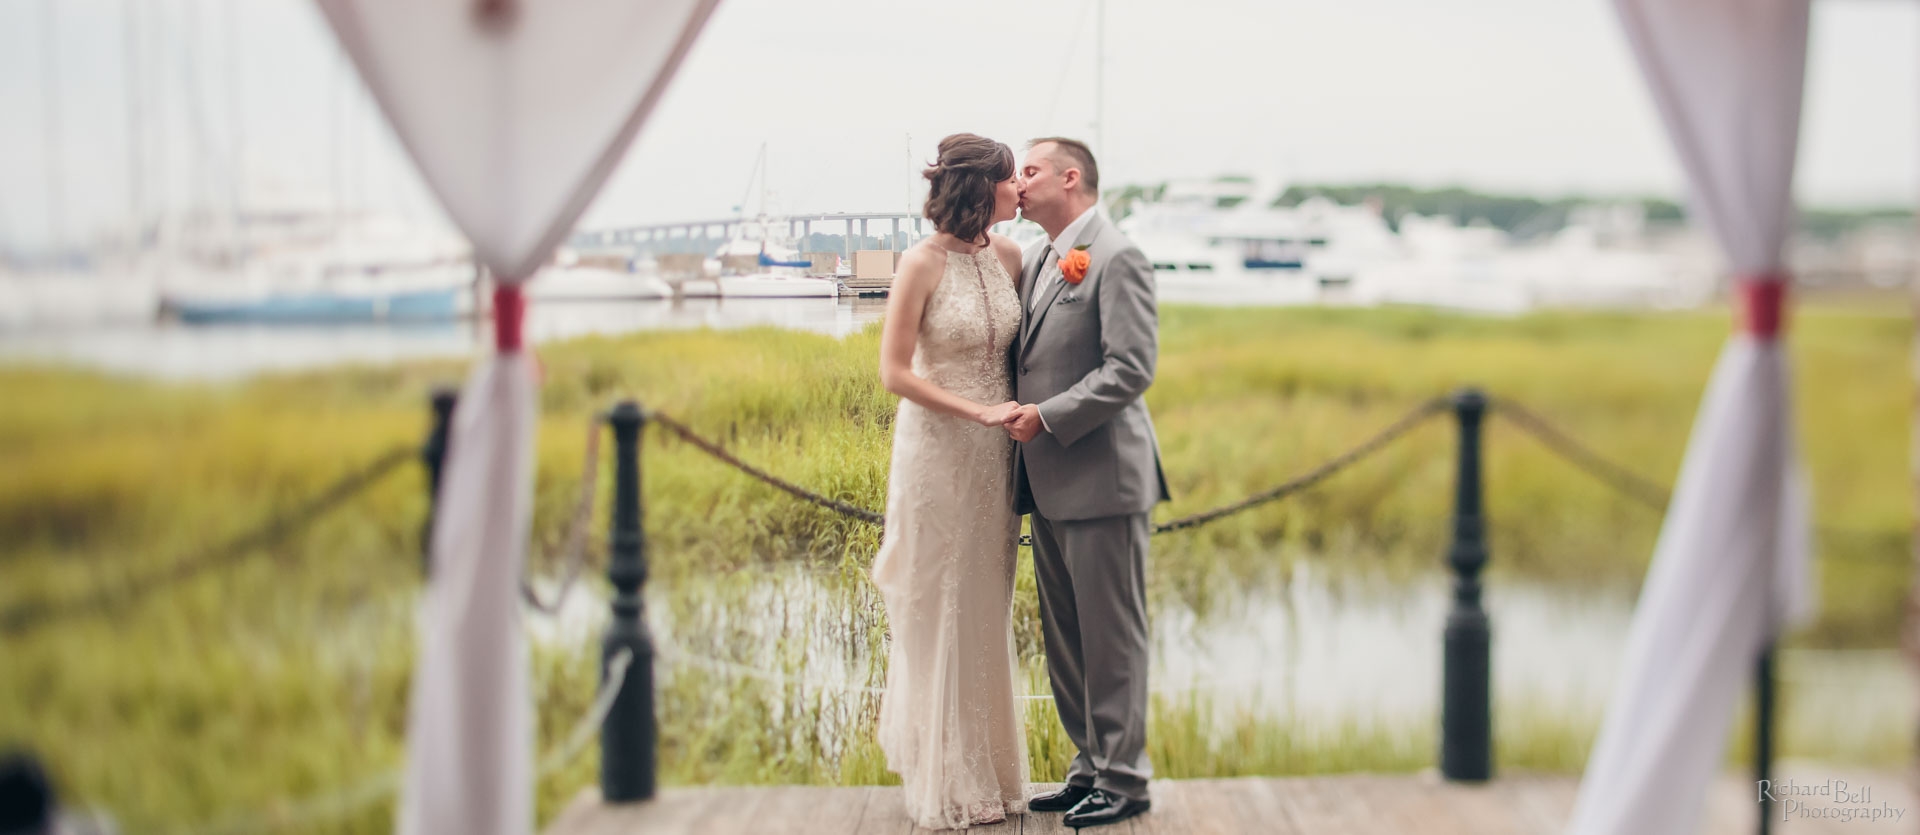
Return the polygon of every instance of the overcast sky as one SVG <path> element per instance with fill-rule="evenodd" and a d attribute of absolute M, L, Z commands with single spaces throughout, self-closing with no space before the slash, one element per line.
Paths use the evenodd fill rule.
<path fill-rule="evenodd" d="M 1247 172 L 1294 182 L 1393 180 L 1543 195 L 1573 192 L 1680 194 L 1680 176 L 1611 10 L 1604 0 L 1317 0 L 1313 2 L 1106 0 L 1103 123 L 1096 132 L 1096 0 L 989 0 L 970 2 L 724 0 L 670 90 L 583 225 L 726 216 L 743 200 L 759 147 L 766 143 L 776 210 L 868 211 L 906 208 L 915 172 L 944 134 L 972 130 L 1018 146 L 1033 135 L 1070 134 L 1095 142 L 1106 185 Z M 294 0 L 0 0 L 0 246 L 36 247 L 57 234 L 71 244 L 125 223 L 132 211 L 128 124 L 141 125 L 142 200 L 149 208 L 239 197 L 249 205 L 370 205 L 428 223 L 442 223 L 309 1 Z M 1803 205 L 1912 204 L 1920 185 L 1920 3 L 1892 0 L 1816 0 L 1797 191 Z"/>

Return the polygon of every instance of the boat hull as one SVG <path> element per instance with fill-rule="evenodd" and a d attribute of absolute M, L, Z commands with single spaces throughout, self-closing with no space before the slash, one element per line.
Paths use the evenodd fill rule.
<path fill-rule="evenodd" d="M 319 291 L 241 296 L 181 293 L 162 295 L 161 310 L 191 324 L 244 323 L 316 323 L 406 321 L 441 321 L 459 317 L 464 312 L 465 284 L 438 288 L 417 289 L 387 293 L 347 294 Z"/>
<path fill-rule="evenodd" d="M 717 279 L 718 295 L 722 298 L 837 298 L 839 294 L 838 283 L 831 279 L 767 275 L 751 275 L 747 276 L 727 276 Z"/>

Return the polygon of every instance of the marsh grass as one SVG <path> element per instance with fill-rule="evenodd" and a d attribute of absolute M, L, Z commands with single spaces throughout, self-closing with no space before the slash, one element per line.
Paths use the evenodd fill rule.
<path fill-rule="evenodd" d="M 140 593 L 105 616 L 72 619 L 0 640 L 0 738 L 39 750 L 73 798 L 110 809 L 129 831 L 150 831 L 266 810 L 398 767 L 403 744 L 425 478 L 407 467 L 295 538 L 219 573 Z M 1408 310 L 1222 310 L 1170 307 L 1163 312 L 1160 380 L 1148 395 L 1175 499 L 1157 518 L 1179 517 L 1275 485 L 1341 452 L 1427 398 L 1470 383 L 1526 404 L 1587 443 L 1660 483 L 1673 479 L 1709 369 L 1728 329 L 1721 314 L 1543 314 L 1497 320 Z M 461 379 L 463 362 L 426 362 L 274 376 L 232 385 L 162 384 L 57 368 L 0 368 L 0 609 L 148 577 L 309 496 L 345 472 L 424 435 L 429 387 Z M 786 478 L 865 507 L 883 506 L 894 400 L 874 383 L 877 328 L 841 339 L 764 329 L 586 338 L 539 349 L 545 372 L 535 491 L 534 572 L 551 575 L 575 497 L 586 421 L 623 396 L 668 412 Z M 652 608 L 683 642 L 788 672 L 852 668 L 876 684 L 885 624 L 864 578 L 879 532 L 779 494 L 654 431 L 643 447 Z M 1795 317 L 1791 341 L 1800 435 L 1821 525 L 1857 532 L 1822 543 L 1821 617 L 1792 638 L 1797 647 L 1894 647 L 1908 581 L 1912 498 L 1906 471 L 1911 320 L 1813 308 Z M 1440 419 L 1345 473 L 1296 497 L 1155 542 L 1150 595 L 1201 614 L 1246 586 L 1273 583 L 1301 560 L 1416 578 L 1438 570 L 1448 529 L 1455 434 Z M 870 734 L 876 703 L 675 667 L 661 685 L 662 773 L 673 783 L 865 783 L 891 780 Z M 1660 517 L 1571 469 L 1497 419 L 1488 425 L 1486 473 L 1493 576 L 1629 589 L 1644 572 Z M 1433 722 L 1369 718 L 1313 727 L 1203 699 L 1154 703 L 1153 756 L 1165 777 L 1416 770 L 1433 762 Z M 1548 703 L 1495 706 L 1501 768 L 1578 770 L 1595 721 Z M 533 657 L 541 747 L 554 745 L 589 707 L 596 679 L 597 645 L 542 645 Z M 786 613 L 781 638 L 769 641 L 755 578 L 792 566 L 809 572 L 827 602 Z M 1902 739 L 1843 743 L 1788 727 L 1783 752 L 1890 764 L 1909 754 Z M 598 774 L 591 747 L 538 784 L 543 820 Z M 1057 778 L 1067 745 L 1040 702 L 1027 723 L 1036 780 Z M 1030 566 L 1021 567 L 1015 616 L 1022 656 L 1039 652 Z M 296 823 L 294 832 L 384 831 L 392 806 L 382 802 L 331 824 Z M 613 473 L 602 467 L 597 519 L 605 520 Z M 604 536 L 595 534 L 590 559 L 604 560 Z"/>

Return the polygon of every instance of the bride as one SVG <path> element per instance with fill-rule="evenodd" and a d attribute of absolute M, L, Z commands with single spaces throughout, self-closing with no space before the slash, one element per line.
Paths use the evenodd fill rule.
<path fill-rule="evenodd" d="M 885 530 L 871 575 L 884 600 L 891 632 L 888 674 L 879 723 L 879 740 L 890 769 L 901 775 L 908 815 L 920 827 L 955 829 L 998 821 L 1024 811 L 1027 774 L 1023 727 L 1016 700 L 1010 614 L 1020 521 L 1011 498 L 1013 441 L 1005 428 L 1018 404 L 1010 401 L 1009 350 L 1021 320 L 1016 282 L 1022 253 L 1013 241 L 986 231 L 993 223 L 1013 219 L 1019 202 L 1014 156 L 1007 145 L 968 133 L 942 139 L 937 164 L 923 172 L 931 185 L 924 211 L 938 233 L 903 253 L 891 291 L 881 340 L 880 377 L 886 389 L 902 398 L 895 420 Z"/>

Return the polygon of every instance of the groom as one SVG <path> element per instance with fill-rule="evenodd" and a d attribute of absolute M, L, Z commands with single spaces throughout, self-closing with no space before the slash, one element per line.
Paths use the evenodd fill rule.
<path fill-rule="evenodd" d="M 1022 328 L 1009 353 L 1017 402 L 1024 404 L 1006 427 L 1015 439 L 1016 513 L 1031 514 L 1034 559 L 1050 682 L 1061 722 L 1077 750 L 1062 790 L 1030 799 L 1032 811 L 1069 811 L 1062 823 L 1076 828 L 1124 821 L 1147 810 L 1151 765 L 1145 752 L 1149 661 L 1144 575 L 1152 506 L 1168 498 L 1152 423 L 1142 396 L 1153 380 L 1157 351 L 1157 308 L 1152 268 L 1137 247 L 1098 213 L 1098 171 L 1088 146 L 1071 138 L 1034 139 L 1020 173 L 1021 209 L 1049 238 L 1024 259 L 1021 289 Z"/>

